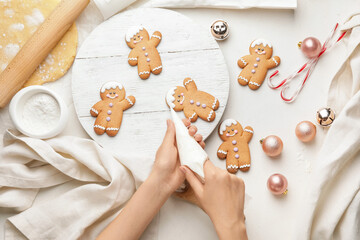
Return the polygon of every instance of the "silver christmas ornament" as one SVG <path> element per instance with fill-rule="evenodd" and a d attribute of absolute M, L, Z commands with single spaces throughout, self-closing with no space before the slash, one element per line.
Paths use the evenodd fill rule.
<path fill-rule="evenodd" d="M 229 27 L 227 23 L 223 20 L 216 20 L 211 26 L 211 32 L 212 34 L 216 40 L 225 40 L 229 35 Z"/>
<path fill-rule="evenodd" d="M 330 108 L 322 108 L 317 111 L 317 121 L 319 124 L 320 125 L 326 127 L 331 125 L 335 119 L 335 112 Z"/>

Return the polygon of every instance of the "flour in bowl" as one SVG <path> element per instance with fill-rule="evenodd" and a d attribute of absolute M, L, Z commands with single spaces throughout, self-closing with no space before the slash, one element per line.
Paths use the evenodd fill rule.
<path fill-rule="evenodd" d="M 28 100 L 24 105 L 22 113 L 21 122 L 22 127 L 28 132 L 36 134 L 43 134 L 55 129 L 58 124 L 60 117 L 60 107 L 58 103 L 55 98 L 45 93 L 41 93 L 31 96 Z"/>

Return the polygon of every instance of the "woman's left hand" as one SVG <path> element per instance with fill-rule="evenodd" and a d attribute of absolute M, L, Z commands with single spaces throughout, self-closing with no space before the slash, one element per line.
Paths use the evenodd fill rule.
<path fill-rule="evenodd" d="M 180 164 L 176 142 L 176 133 L 174 124 L 171 120 L 167 120 L 167 130 L 163 141 L 156 154 L 156 157 L 152 171 L 149 177 L 158 182 L 158 186 L 162 188 L 167 194 L 171 194 L 177 189 L 178 189 L 185 179 L 185 175 L 179 168 Z M 196 134 L 197 130 L 196 126 L 191 125 L 190 121 L 187 119 L 183 119 L 184 125 L 188 127 L 189 135 L 194 137 L 194 138 L 204 149 L 205 145 L 203 138 L 200 134 Z"/>

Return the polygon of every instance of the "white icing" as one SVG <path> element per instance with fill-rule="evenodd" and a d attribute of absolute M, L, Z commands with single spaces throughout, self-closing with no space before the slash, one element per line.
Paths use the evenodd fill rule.
<path fill-rule="evenodd" d="M 226 169 L 232 169 L 230 168 L 236 169 L 240 168 L 236 165 L 230 165 L 226 167 L 228 168 Z"/>
<path fill-rule="evenodd" d="M 109 127 L 111 128 L 106 128 L 107 131 L 118 131 L 119 129 L 120 128 L 115 128 Z"/>
<path fill-rule="evenodd" d="M 155 67 L 152 71 L 155 71 L 162 68 L 162 66 L 157 66 L 159 67 Z"/>
<path fill-rule="evenodd" d="M 258 45 L 262 44 L 264 47 L 269 46 L 271 48 L 272 48 L 272 44 L 267 40 L 263 39 L 257 39 L 253 41 L 251 45 L 252 48 L 256 46 L 257 45 Z"/>
<path fill-rule="evenodd" d="M 101 89 L 101 93 L 103 93 L 107 90 L 113 89 L 115 90 L 117 86 L 120 90 L 123 88 L 123 87 L 121 83 L 115 82 L 108 82 L 104 84 Z"/>
<path fill-rule="evenodd" d="M 218 150 L 218 152 L 226 155 L 227 153 L 227 152 L 222 150 Z"/>
<path fill-rule="evenodd" d="M 32 15 L 26 15 L 24 18 L 28 26 L 39 26 L 45 19 L 43 15 L 40 10 L 35 8 L 32 12 Z"/>
<path fill-rule="evenodd" d="M 157 35 L 152 35 L 152 37 L 159 38 L 157 39 L 161 40 L 161 37 Z"/>
<path fill-rule="evenodd" d="M 5 46 L 7 47 L 4 48 L 5 54 L 6 54 L 8 58 L 12 58 L 16 56 L 16 55 L 20 49 L 20 46 L 16 44 L 11 43 Z"/>
<path fill-rule="evenodd" d="M 10 26 L 9 28 L 14 31 L 22 31 L 24 28 L 24 24 L 20 23 L 15 23 L 11 25 Z"/>
<path fill-rule="evenodd" d="M 246 165 L 242 165 L 238 168 L 243 168 L 250 167 L 250 164 L 244 164 Z"/>
<path fill-rule="evenodd" d="M 233 119 L 228 119 L 224 120 L 220 126 L 220 130 L 219 131 L 220 135 L 223 135 L 224 131 L 226 131 L 226 128 L 232 125 L 237 125 L 237 121 Z"/>
<path fill-rule="evenodd" d="M 125 38 L 127 42 L 130 42 L 130 40 L 133 36 L 137 34 L 142 30 L 143 30 L 143 27 L 141 26 L 132 26 L 134 27 L 130 27 L 127 32 Z"/>
<path fill-rule="evenodd" d="M 202 178 L 204 178 L 204 172 L 203 167 L 204 163 L 208 158 L 207 154 L 194 138 L 189 135 L 188 130 L 175 112 L 175 111 L 171 109 L 171 113 L 174 123 L 176 131 L 176 142 L 179 154 L 179 158 L 182 166 L 183 165 L 189 166 L 188 167 Z"/>
<path fill-rule="evenodd" d="M 252 130 L 244 128 L 246 129 L 243 130 L 250 133 L 254 133 Z"/>
<path fill-rule="evenodd" d="M 184 83 L 184 87 L 185 86 L 189 83 L 195 80 L 192 79 L 190 79 Z"/>
<path fill-rule="evenodd" d="M 277 67 L 278 63 L 274 57 L 272 59 L 275 63 Z"/>
<path fill-rule="evenodd" d="M 207 118 L 208 121 L 210 121 L 213 113 L 215 112 L 212 110 L 211 110 Z"/>
<path fill-rule="evenodd" d="M 212 108 L 213 110 L 216 106 L 216 104 L 218 100 L 216 97 L 212 106 Z"/>
<path fill-rule="evenodd" d="M 125 98 L 129 103 L 131 105 L 135 104 L 127 97 Z"/>
<path fill-rule="evenodd" d="M 22 109 L 21 118 L 21 124 L 24 129 L 28 132 L 36 134 L 42 134 L 47 133 L 52 130 L 55 129 L 58 124 L 60 117 L 60 107 L 56 99 L 50 95 L 46 93 L 39 93 L 41 94 L 36 94 L 30 97 L 24 105 Z"/>
<path fill-rule="evenodd" d="M 255 82 L 250 81 L 249 84 L 255 85 L 260 87 L 260 84 L 259 84 Z"/>
<path fill-rule="evenodd" d="M 242 79 L 243 80 L 247 83 L 248 83 L 248 80 L 245 78 L 241 76 L 239 76 L 238 79 Z"/>
<path fill-rule="evenodd" d="M 171 88 L 168 92 L 166 96 L 166 100 L 169 107 L 174 108 L 175 108 L 175 104 L 173 103 L 175 100 L 175 96 L 174 98 L 175 92 L 175 91 L 177 88 L 175 87 L 173 88 Z"/>
<path fill-rule="evenodd" d="M 98 125 L 94 125 L 94 128 L 98 128 L 104 130 L 105 130 L 105 127 Z"/>
<path fill-rule="evenodd" d="M 128 58 L 128 60 L 135 60 L 136 62 L 137 58 L 136 57 L 134 58 Z"/>
<path fill-rule="evenodd" d="M 91 111 L 92 111 L 97 114 L 98 114 L 98 111 L 96 109 L 92 108 L 91 107 Z"/>
<path fill-rule="evenodd" d="M 246 65 L 247 65 L 247 62 L 242 58 L 240 58 L 241 61 Z"/>
<path fill-rule="evenodd" d="M 148 71 L 142 71 L 144 72 L 140 72 L 138 75 L 140 76 L 144 74 L 150 74 L 150 72 Z"/>
<path fill-rule="evenodd" d="M 189 120 L 191 120 L 195 117 L 196 113 L 194 112 L 190 118 L 189 116 Z"/>

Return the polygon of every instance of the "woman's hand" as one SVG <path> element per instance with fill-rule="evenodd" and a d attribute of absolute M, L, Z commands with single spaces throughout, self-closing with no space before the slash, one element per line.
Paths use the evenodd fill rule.
<path fill-rule="evenodd" d="M 187 180 L 190 184 L 199 203 L 201 208 L 209 215 L 214 225 L 220 239 L 247 239 L 245 224 L 244 210 L 245 190 L 245 186 L 243 180 L 231 174 L 226 171 L 216 167 L 208 160 L 204 165 L 205 183 L 204 185 L 189 168 L 182 166 L 180 168 L 185 174 Z"/>
<path fill-rule="evenodd" d="M 167 120 L 167 130 L 163 141 L 156 154 L 156 157 L 152 171 L 149 178 L 155 180 L 162 188 L 166 193 L 170 194 L 174 192 L 184 181 L 185 177 L 184 173 L 180 169 L 180 162 L 178 156 L 178 152 L 176 144 L 176 135 L 174 123 L 170 120 Z M 187 119 L 183 119 L 184 124 L 189 130 L 189 135 L 194 137 L 197 142 L 204 148 L 205 144 L 201 135 L 196 134 L 197 130 L 196 126 L 191 125 L 190 121 Z"/>

